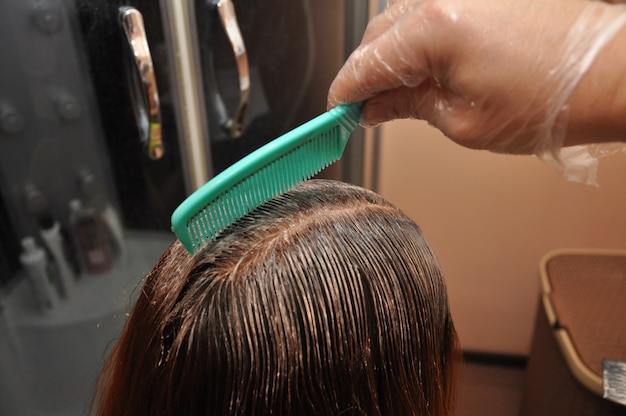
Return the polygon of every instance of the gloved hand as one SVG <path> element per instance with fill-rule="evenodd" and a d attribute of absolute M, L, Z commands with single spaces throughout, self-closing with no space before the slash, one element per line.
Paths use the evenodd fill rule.
<path fill-rule="evenodd" d="M 584 94 L 593 86 L 577 87 L 599 53 L 619 34 L 624 38 L 626 7 L 584 0 L 390 0 L 387 9 L 370 22 L 360 46 L 350 57 L 331 86 L 328 99 L 329 107 L 344 103 L 367 100 L 362 116 L 362 124 L 369 127 L 394 118 L 412 118 L 425 119 L 455 141 L 467 147 L 511 153 L 557 154 L 567 137 L 567 145 L 594 141 L 583 137 L 590 108 Z M 577 120 L 568 126 L 577 128 L 567 133 L 568 118 Z M 599 93 L 616 88 L 610 85 L 599 89 Z M 576 89 L 576 104 L 569 101 Z M 594 100 L 601 107 L 601 100 Z"/>

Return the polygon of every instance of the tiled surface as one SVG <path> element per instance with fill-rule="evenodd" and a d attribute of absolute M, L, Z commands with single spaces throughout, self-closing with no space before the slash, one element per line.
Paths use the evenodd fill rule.
<path fill-rule="evenodd" d="M 491 365 L 464 363 L 459 372 L 459 378 L 455 416 L 516 416 L 519 412 L 521 401 L 524 376 L 524 370 L 513 367 L 507 367 Z"/>

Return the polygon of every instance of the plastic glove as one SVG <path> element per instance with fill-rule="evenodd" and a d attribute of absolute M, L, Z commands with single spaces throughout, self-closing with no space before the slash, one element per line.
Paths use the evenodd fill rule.
<path fill-rule="evenodd" d="M 369 23 L 360 47 L 353 53 L 339 73 L 329 90 L 329 106 L 368 99 L 362 114 L 362 125 L 372 126 L 394 118 L 417 118 L 426 120 L 456 142 L 468 147 L 511 153 L 534 153 L 542 157 L 559 159 L 559 151 L 567 137 L 567 145 L 595 141 L 582 136 L 595 127 L 585 119 L 591 116 L 589 106 L 605 107 L 611 112 L 611 100 L 588 100 L 585 95 L 597 82 L 591 79 L 591 86 L 577 87 L 599 53 L 619 34 L 623 38 L 626 19 L 626 7 L 584 0 L 391 0 L 387 9 Z M 621 105 L 612 109 L 624 111 L 626 104 L 626 85 L 622 85 Z M 614 93 L 614 84 L 597 91 Z M 576 103 L 568 102 L 576 89 Z M 615 139 L 604 137 L 596 141 Z"/>

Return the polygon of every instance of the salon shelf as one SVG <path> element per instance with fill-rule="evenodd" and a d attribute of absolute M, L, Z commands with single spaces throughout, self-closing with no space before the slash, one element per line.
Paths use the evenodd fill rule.
<path fill-rule="evenodd" d="M 81 276 L 68 299 L 62 299 L 56 308 L 44 314 L 36 308 L 26 279 L 20 279 L 10 291 L 0 298 L 0 355 L 3 359 L 0 363 L 0 414 L 10 414 L 16 416 L 54 415 L 75 416 L 87 414 L 92 397 L 96 379 L 103 361 L 125 322 L 126 316 L 139 292 L 142 279 L 175 237 L 162 231 L 128 235 L 126 257 L 107 273 Z"/>
<path fill-rule="evenodd" d="M 101 274 L 80 276 L 72 290 L 68 299 L 61 299 L 57 307 L 49 312 L 42 312 L 37 309 L 31 298 L 30 290 L 27 280 L 23 279 L 1 300 L 6 320 L 14 326 L 49 326 L 70 325 L 95 319 L 117 311 L 127 309 L 133 297 L 133 293 L 143 277 L 155 263 L 161 253 L 166 249 L 174 238 L 168 233 L 141 233 L 127 238 L 127 252 L 123 260 L 115 264 L 110 271 Z"/>

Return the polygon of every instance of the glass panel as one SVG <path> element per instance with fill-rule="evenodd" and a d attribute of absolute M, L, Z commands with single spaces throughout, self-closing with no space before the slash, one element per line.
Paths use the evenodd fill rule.
<path fill-rule="evenodd" d="M 185 117 L 185 108 L 176 101 L 184 82 L 172 61 L 179 51 L 172 50 L 168 35 L 170 26 L 161 7 L 167 0 L 0 0 L 0 415 L 79 415 L 89 413 L 95 382 L 103 361 L 125 321 L 143 277 L 174 238 L 170 230 L 170 215 L 188 192 L 184 179 L 190 175 L 180 157 L 181 117 Z M 210 0 L 187 0 L 191 15 L 189 27 L 198 49 L 192 51 L 202 66 L 203 137 L 211 137 L 206 157 L 218 172 L 261 145 L 324 111 L 328 86 L 345 57 L 345 2 L 336 0 L 233 0 L 237 20 L 246 48 L 250 74 L 250 100 L 241 137 L 233 140 L 220 125 L 213 98 L 218 90 L 227 112 L 235 115 L 241 94 L 238 69 L 233 51 Z M 207 82 L 207 71 L 213 71 L 216 83 Z"/>
<path fill-rule="evenodd" d="M 7 0 L 0 4 L 0 415 L 87 415 L 96 378 L 107 351 L 122 326 L 141 279 L 173 239 L 168 227 L 171 211 L 185 196 L 172 100 L 168 99 L 171 87 L 158 7 L 151 6 L 144 18 L 155 63 L 156 84 L 160 87 L 159 94 L 164 156 L 155 160 L 148 152 L 134 108 L 133 84 L 146 75 L 145 69 L 132 73 L 132 55 L 120 19 L 120 2 L 53 0 L 42 1 Z M 148 129 L 154 131 L 158 118 L 148 118 Z"/>

